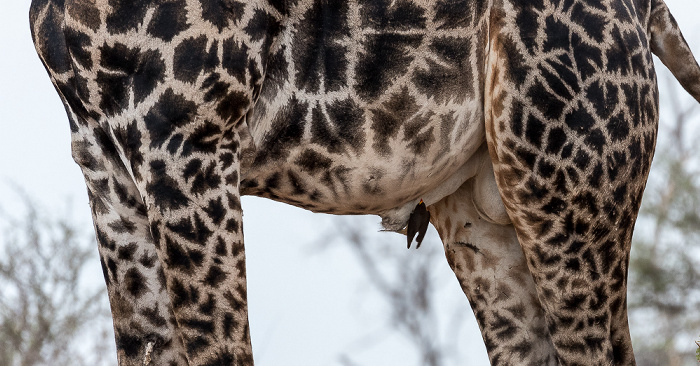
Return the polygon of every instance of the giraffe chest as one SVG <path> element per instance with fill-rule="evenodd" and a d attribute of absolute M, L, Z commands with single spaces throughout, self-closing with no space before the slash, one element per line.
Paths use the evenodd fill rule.
<path fill-rule="evenodd" d="M 243 193 L 266 196 L 318 211 L 338 213 L 372 213 L 393 207 L 420 196 L 449 177 L 464 164 L 484 140 L 483 93 L 487 30 L 485 12 L 480 1 L 467 1 L 446 3 L 353 1 L 334 4 L 316 1 L 302 1 L 292 9 L 270 52 L 265 77 L 259 97 L 246 120 L 252 148 L 243 169 Z"/>

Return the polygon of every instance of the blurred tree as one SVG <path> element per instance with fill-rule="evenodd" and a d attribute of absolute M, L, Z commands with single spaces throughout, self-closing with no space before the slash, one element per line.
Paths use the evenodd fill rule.
<path fill-rule="evenodd" d="M 86 285 L 85 268 L 89 262 L 97 263 L 95 243 L 85 231 L 76 229 L 79 225 L 64 216 L 45 218 L 38 206 L 23 195 L 26 213 L 19 219 L 0 210 L 0 328 L 0 366 L 65 365 L 107 365 L 115 363 L 116 358 L 105 289 L 101 278 Z"/>
<path fill-rule="evenodd" d="M 434 271 L 437 266 L 448 268 L 441 243 L 433 237 L 428 236 L 419 250 L 407 250 L 401 245 L 405 240 L 395 234 L 382 233 L 378 236 L 366 229 L 371 226 L 365 218 L 345 218 L 341 220 L 335 220 L 335 225 L 329 234 L 320 241 L 322 246 L 326 247 L 339 241 L 348 246 L 363 270 L 365 282 L 359 288 L 372 289 L 364 293 L 368 301 L 379 298 L 384 305 L 378 312 L 386 311 L 386 326 L 379 331 L 382 334 L 366 334 L 365 347 L 382 346 L 371 340 L 384 338 L 393 333 L 401 335 L 408 343 L 406 347 L 416 353 L 416 365 L 426 366 L 462 365 L 458 344 L 459 338 L 458 334 L 462 328 L 464 317 L 468 310 L 464 305 L 467 301 L 449 304 L 445 304 L 442 292 L 446 286 L 452 285 L 458 297 L 463 298 L 457 281 L 449 271 Z M 356 352 L 347 352 L 340 355 L 340 364 L 347 366 L 363 365 L 353 357 Z"/>
<path fill-rule="evenodd" d="M 697 311 L 700 307 L 700 206 L 700 156 L 697 142 L 700 138 L 700 131 L 697 127 L 698 113 L 697 102 L 681 95 L 682 90 L 667 76 L 664 102 L 668 113 L 662 116 L 656 154 L 643 200 L 632 246 L 629 285 L 629 310 L 634 342 L 639 366 L 664 365 L 672 366 L 697 364 L 694 355 L 694 340 L 700 327 L 700 318 Z"/>

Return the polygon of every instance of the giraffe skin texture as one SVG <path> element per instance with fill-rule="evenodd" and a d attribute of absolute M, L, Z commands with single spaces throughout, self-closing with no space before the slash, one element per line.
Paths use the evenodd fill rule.
<path fill-rule="evenodd" d="M 72 140 L 72 155 L 84 174 L 112 312 L 119 365 L 254 365 L 247 311 L 246 269 L 240 195 L 258 195 L 318 212 L 380 215 L 387 230 L 404 229 L 414 208 L 423 199 L 444 244 L 446 256 L 475 312 L 492 365 L 635 365 L 626 316 L 627 271 L 631 237 L 654 150 L 658 120 L 658 95 L 651 53 L 658 55 L 689 93 L 700 102 L 700 69 L 663 0 L 640 0 L 32 0 L 29 20 L 36 49 L 66 109 Z"/>

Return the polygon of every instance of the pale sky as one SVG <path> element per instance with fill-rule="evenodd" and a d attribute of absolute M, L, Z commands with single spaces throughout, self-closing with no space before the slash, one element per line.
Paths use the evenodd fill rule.
<path fill-rule="evenodd" d="M 372 300 L 367 300 L 366 290 L 359 288 L 360 269 L 343 245 L 327 251 L 322 255 L 309 255 L 310 249 L 319 235 L 327 231 L 333 218 L 327 215 L 315 214 L 264 199 L 244 198 L 246 251 L 248 267 L 250 321 L 256 366 L 299 365 L 321 366 L 339 365 L 338 356 L 342 351 L 352 353 L 359 366 L 418 365 L 409 343 L 400 337 L 377 340 L 378 345 L 369 349 L 357 342 L 374 329 L 381 329 L 389 321 L 372 312 Z M 49 210 L 64 213 L 69 202 L 72 206 L 71 215 L 90 229 L 90 217 L 83 179 L 79 169 L 70 156 L 69 129 L 64 110 L 34 50 L 29 32 L 28 17 L 29 0 L 6 0 L 0 15 L 0 43 L 2 51 L 0 63 L 0 207 L 9 212 L 21 208 L 14 187 L 19 187 Z M 443 266 L 435 269 L 446 281 L 444 290 L 438 293 L 447 310 L 462 305 L 467 318 L 460 336 L 462 365 L 489 365 L 473 314 L 445 261 Z M 700 2 L 696 0 L 666 0 L 696 55 L 700 56 Z M 383 232 L 379 237 L 396 241 L 396 250 L 405 250 L 405 238 Z M 376 232 L 379 228 L 379 218 L 362 219 L 369 231 Z M 427 245 L 440 245 L 435 232 L 431 227 Z M 94 277 L 102 279 L 95 249 Z"/>

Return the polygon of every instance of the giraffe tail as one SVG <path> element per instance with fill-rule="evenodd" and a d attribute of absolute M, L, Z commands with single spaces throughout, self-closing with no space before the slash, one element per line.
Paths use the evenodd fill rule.
<path fill-rule="evenodd" d="M 700 103 L 700 68 L 681 32 L 677 23 L 663 0 L 652 0 L 652 4 L 649 28 L 651 36 L 651 50 L 667 67 L 684 88 L 690 94 Z"/>

